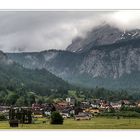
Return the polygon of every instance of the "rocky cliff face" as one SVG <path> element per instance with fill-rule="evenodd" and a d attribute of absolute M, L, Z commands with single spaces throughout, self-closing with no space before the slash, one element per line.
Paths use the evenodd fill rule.
<path fill-rule="evenodd" d="M 56 75 L 72 83 L 84 86 L 89 87 L 101 86 L 109 88 L 139 88 L 140 76 L 140 31 L 138 30 L 123 32 L 116 28 L 111 27 L 107 25 L 102 27 L 95 29 L 87 35 L 87 37 L 83 39 L 79 38 L 74 41 L 74 42 L 66 49 L 70 51 L 60 51 L 54 50 L 35 53 L 26 53 L 8 54 L 9 58 L 21 64 L 25 67 L 33 69 L 36 68 L 40 69 L 44 68 L 50 71 Z"/>
<path fill-rule="evenodd" d="M 93 77 L 102 77 L 106 78 L 109 77 L 114 79 L 119 78 L 125 74 L 130 74 L 134 72 L 132 71 L 140 71 L 140 46 L 138 43 L 137 45 L 139 46 L 133 46 L 133 44 L 126 44 L 126 46 L 124 45 L 120 47 L 117 47 L 113 49 L 104 48 L 100 49 L 94 49 L 88 53 L 88 54 L 84 59 L 82 63 L 79 68 L 80 73 L 87 73 Z M 111 46 L 107 46 L 105 47 L 109 47 Z M 117 44 L 120 45 L 122 44 Z M 106 50 L 107 49 L 109 50 Z"/>
<path fill-rule="evenodd" d="M 7 54 L 9 58 L 10 59 L 11 59 L 18 63 L 23 65 L 24 67 L 32 69 L 40 69 L 44 68 L 50 71 L 56 75 L 65 79 L 66 79 L 71 75 L 77 72 L 77 68 L 78 70 L 80 63 L 81 65 L 82 56 L 71 52 L 65 51 L 49 50 L 51 51 L 46 51 L 35 53 L 11 53 Z"/>

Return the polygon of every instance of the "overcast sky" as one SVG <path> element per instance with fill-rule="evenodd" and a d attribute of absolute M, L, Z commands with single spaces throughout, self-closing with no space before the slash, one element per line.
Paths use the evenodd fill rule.
<path fill-rule="evenodd" d="M 140 11 L 74 11 L 37 11 L 39 12 L 29 11 L 31 12 L 21 11 L 7 12 L 1 11 L 0 14 L 0 50 L 4 50 L 2 51 L 7 52 L 39 51 L 51 49 L 65 49 L 71 42 L 76 36 L 84 36 L 86 33 L 88 31 L 100 24 L 102 24 L 105 22 L 112 25 L 119 27 L 121 29 L 127 29 L 140 28 Z"/>

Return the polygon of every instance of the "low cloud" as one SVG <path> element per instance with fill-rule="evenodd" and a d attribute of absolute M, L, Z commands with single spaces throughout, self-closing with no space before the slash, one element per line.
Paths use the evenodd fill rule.
<path fill-rule="evenodd" d="M 35 51 L 39 51 L 51 49 L 65 49 L 71 42 L 76 36 L 84 36 L 86 33 L 88 31 L 100 24 L 104 23 L 104 22 L 120 28 L 121 29 L 125 29 L 129 30 L 131 29 L 140 28 L 140 11 L 29 11 L 2 12 L 1 10 L 0 15 L 0 50 L 2 50 L 6 52 L 12 52 Z"/>

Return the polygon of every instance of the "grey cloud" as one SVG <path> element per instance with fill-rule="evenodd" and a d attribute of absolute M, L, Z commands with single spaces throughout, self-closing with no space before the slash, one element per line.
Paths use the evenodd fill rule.
<path fill-rule="evenodd" d="M 29 51 L 38 51 L 52 49 L 64 49 L 71 43 L 72 39 L 76 37 L 77 36 L 84 36 L 88 30 L 100 24 L 105 21 L 105 22 L 110 23 L 117 26 L 120 25 L 125 22 L 121 16 L 122 20 L 121 22 L 117 19 L 119 15 L 114 15 L 119 11 L 12 11 L 2 12 L 1 10 L 0 15 L 0 50 L 2 50 L 6 52 Z M 138 17 L 134 18 L 132 18 L 133 22 L 138 19 L 140 21 Z"/>

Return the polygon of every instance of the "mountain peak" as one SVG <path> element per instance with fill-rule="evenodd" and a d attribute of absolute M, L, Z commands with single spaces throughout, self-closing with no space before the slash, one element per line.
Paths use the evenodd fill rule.
<path fill-rule="evenodd" d="M 133 30 L 129 31 L 123 31 L 116 27 L 112 26 L 108 24 L 104 24 L 96 27 L 87 33 L 86 37 L 85 38 L 81 38 L 79 37 L 75 38 L 72 42 L 67 48 L 68 51 L 75 52 L 82 52 L 88 49 L 92 48 L 96 46 L 105 45 L 113 44 L 117 42 L 121 42 L 126 40 L 135 39 L 140 37 L 140 30 L 138 29 Z"/>

